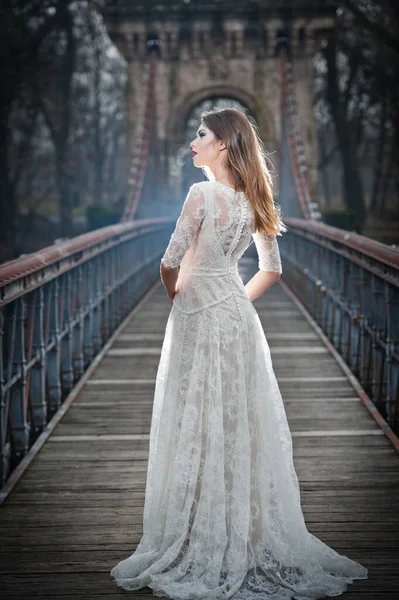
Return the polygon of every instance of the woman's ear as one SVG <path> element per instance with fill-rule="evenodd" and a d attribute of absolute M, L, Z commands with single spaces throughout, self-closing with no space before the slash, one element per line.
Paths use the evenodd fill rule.
<path fill-rule="evenodd" d="M 225 143 L 224 144 L 223 140 L 218 140 L 218 147 L 220 151 L 225 150 L 227 147 Z"/>

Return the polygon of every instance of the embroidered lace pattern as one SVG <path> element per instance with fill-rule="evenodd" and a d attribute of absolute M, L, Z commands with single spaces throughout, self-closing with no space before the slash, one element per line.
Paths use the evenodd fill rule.
<path fill-rule="evenodd" d="M 293 462 L 292 441 L 283 402 L 273 368 L 269 347 L 257 312 L 248 297 L 237 269 L 237 262 L 253 238 L 258 252 L 260 269 L 281 272 L 281 263 L 276 239 L 264 234 L 254 234 L 251 207 L 244 195 L 216 182 L 202 182 L 191 187 L 162 261 L 168 267 L 180 266 L 175 299 L 167 322 L 155 387 L 143 521 L 143 536 L 132 554 L 112 568 L 111 574 L 117 585 L 127 590 L 136 590 L 149 586 L 155 595 L 181 600 L 233 599 L 238 600 L 308 600 L 341 595 L 352 580 L 367 578 L 367 569 L 347 556 L 339 554 L 307 530 L 301 507 L 299 485 Z"/>
<path fill-rule="evenodd" d="M 165 253 L 162 259 L 162 263 L 167 267 L 174 268 L 178 267 L 183 256 L 191 245 L 198 230 L 204 218 L 205 212 L 204 196 L 199 186 L 195 184 L 191 187 L 186 198 L 180 215 L 176 224 L 175 230 Z"/>

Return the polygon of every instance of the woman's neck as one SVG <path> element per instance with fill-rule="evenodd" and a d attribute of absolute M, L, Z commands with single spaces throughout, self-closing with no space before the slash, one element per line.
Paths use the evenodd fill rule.
<path fill-rule="evenodd" d="M 213 170 L 211 169 L 213 175 L 216 181 L 229 187 L 234 188 L 236 187 L 236 183 L 233 176 L 231 172 L 218 164 Z M 239 191 L 241 190 L 236 190 Z"/>

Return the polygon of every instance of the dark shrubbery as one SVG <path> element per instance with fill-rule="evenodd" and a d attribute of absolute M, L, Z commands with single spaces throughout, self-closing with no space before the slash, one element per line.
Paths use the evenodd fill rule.
<path fill-rule="evenodd" d="M 343 207 L 338 207 L 336 208 L 322 209 L 321 211 L 324 222 L 328 225 L 339 228 L 357 232 L 360 233 L 361 227 L 356 218 L 356 213 L 351 209 Z"/>
<path fill-rule="evenodd" d="M 121 222 L 121 210 L 116 207 L 100 205 L 92 205 L 87 208 L 86 214 L 87 222 L 87 230 L 90 231 L 110 225 L 112 225 Z"/>

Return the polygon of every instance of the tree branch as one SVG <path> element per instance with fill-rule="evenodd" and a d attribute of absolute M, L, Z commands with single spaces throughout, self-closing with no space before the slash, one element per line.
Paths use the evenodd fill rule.
<path fill-rule="evenodd" d="M 351 0 L 342 0 L 345 6 L 359 22 L 364 27 L 378 38 L 380 42 L 390 47 L 395 53 L 399 54 L 399 40 L 394 36 L 385 28 L 377 22 L 371 21 L 365 13 Z"/>

